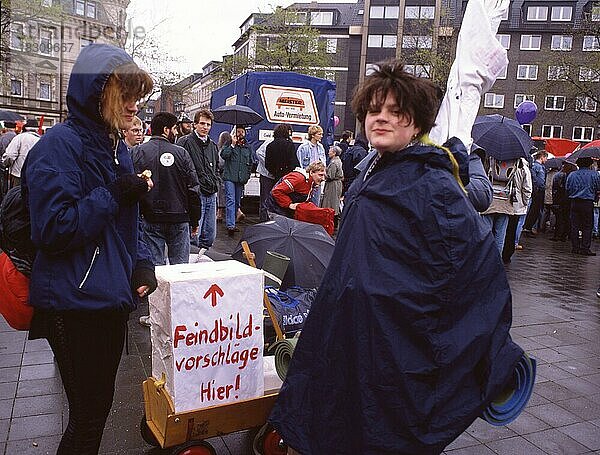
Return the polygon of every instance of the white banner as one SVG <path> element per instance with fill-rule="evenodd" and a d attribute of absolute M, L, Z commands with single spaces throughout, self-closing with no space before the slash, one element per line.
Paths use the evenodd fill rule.
<path fill-rule="evenodd" d="M 167 380 L 166 387 L 173 399 L 177 413 L 260 396 L 264 393 L 263 355 L 263 272 L 236 261 L 215 262 L 156 267 L 156 273 L 160 288 L 150 296 L 151 331 L 152 335 L 152 374 L 159 379 L 164 371 Z"/>
<path fill-rule="evenodd" d="M 315 125 L 319 124 L 319 115 L 312 90 L 301 88 L 281 86 L 267 85 L 264 84 L 260 86 L 260 92 L 266 117 L 269 122 L 274 123 L 289 123 L 303 125 Z"/>

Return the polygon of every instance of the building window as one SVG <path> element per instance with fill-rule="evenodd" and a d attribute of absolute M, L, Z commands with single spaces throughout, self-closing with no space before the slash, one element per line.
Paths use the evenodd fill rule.
<path fill-rule="evenodd" d="M 406 35 L 404 35 L 402 39 L 402 48 L 432 48 L 432 37 L 430 36 Z"/>
<path fill-rule="evenodd" d="M 397 44 L 397 36 L 395 35 L 383 35 L 382 46 L 384 48 L 396 48 Z"/>
<path fill-rule="evenodd" d="M 382 45 L 382 35 L 368 35 L 368 47 L 371 48 L 380 48 Z"/>
<path fill-rule="evenodd" d="M 526 133 L 531 136 L 532 134 L 532 124 L 524 124 L 520 126 L 522 127 L 522 128 Z"/>
<path fill-rule="evenodd" d="M 11 79 L 10 90 L 10 94 L 13 96 L 19 96 L 19 97 L 23 96 L 23 81 L 19 79 Z"/>
<path fill-rule="evenodd" d="M 500 109 L 504 107 L 504 95 L 492 93 L 486 93 L 484 99 L 484 107 Z"/>
<path fill-rule="evenodd" d="M 538 65 L 518 65 L 517 74 L 517 80 L 537 80 L 538 70 Z"/>
<path fill-rule="evenodd" d="M 590 68 L 584 67 L 580 67 L 579 72 L 579 81 L 584 82 L 600 82 L 600 71 L 597 69 Z"/>
<path fill-rule="evenodd" d="M 568 6 L 553 6 L 551 12 L 551 21 L 571 21 L 572 17 L 572 7 Z"/>
<path fill-rule="evenodd" d="M 94 41 L 93 39 L 81 37 L 80 40 L 80 49 L 82 49 L 87 46 L 94 43 Z"/>
<path fill-rule="evenodd" d="M 594 5 L 593 7 L 592 5 L 591 16 L 591 20 L 594 21 L 600 21 L 600 5 Z"/>
<path fill-rule="evenodd" d="M 406 6 L 405 9 L 405 19 L 435 19 L 435 6 Z"/>
<path fill-rule="evenodd" d="M 75 14 L 92 18 L 96 18 L 96 2 L 88 0 L 75 0 Z"/>
<path fill-rule="evenodd" d="M 12 22 L 10 30 L 10 48 L 18 50 L 22 50 L 23 44 L 24 32 L 24 28 L 23 24 L 13 23 Z"/>
<path fill-rule="evenodd" d="M 541 137 L 544 138 L 561 138 L 562 136 L 562 129 L 563 127 L 559 125 L 543 125 L 542 128 L 542 132 Z"/>
<path fill-rule="evenodd" d="M 569 71 L 569 67 L 565 66 L 553 65 L 548 66 L 548 75 L 547 80 L 551 81 L 564 80 L 568 79 Z"/>
<path fill-rule="evenodd" d="M 572 139 L 576 141 L 589 142 L 593 140 L 594 132 L 594 127 L 590 127 L 574 126 L 573 131 Z"/>
<path fill-rule="evenodd" d="M 285 23 L 288 25 L 305 25 L 307 20 L 307 13 L 305 12 L 292 11 L 288 11 L 286 15 Z M 243 30 L 242 33 L 243 34 L 246 30 Z M 249 24 L 248 29 L 250 26 Z"/>
<path fill-rule="evenodd" d="M 42 6 L 45 7 L 51 7 L 52 5 L 52 0 L 42 0 L 41 3 Z"/>
<path fill-rule="evenodd" d="M 328 12 L 320 11 L 318 12 L 311 12 L 311 22 L 310 20 L 311 25 L 333 25 L 333 12 Z"/>
<path fill-rule="evenodd" d="M 310 53 L 317 53 L 319 50 L 319 42 L 318 38 L 316 38 L 308 42 L 307 47 L 307 51 Z"/>
<path fill-rule="evenodd" d="M 326 40 L 326 53 L 333 54 L 337 53 L 337 39 L 333 38 L 329 38 L 327 39 Z"/>
<path fill-rule="evenodd" d="M 40 31 L 39 52 L 46 55 L 52 55 L 52 30 L 42 29 Z"/>
<path fill-rule="evenodd" d="M 586 35 L 583 39 L 583 45 L 582 50 L 585 51 L 599 51 L 600 49 L 600 36 Z"/>
<path fill-rule="evenodd" d="M 40 82 L 39 87 L 39 99 L 44 100 L 50 101 L 51 99 L 51 84 L 48 82 Z"/>
<path fill-rule="evenodd" d="M 527 10 L 527 21 L 546 21 L 548 14 L 548 7 L 544 6 L 530 6 Z"/>
<path fill-rule="evenodd" d="M 521 35 L 520 50 L 541 50 L 541 35 Z"/>
<path fill-rule="evenodd" d="M 503 70 L 497 77 L 497 79 L 501 79 L 502 80 L 507 78 L 507 74 L 508 66 L 505 66 Z"/>
<path fill-rule="evenodd" d="M 385 8 L 385 12 L 384 17 L 387 19 L 397 19 L 399 16 L 399 7 L 397 6 L 386 6 Z"/>
<path fill-rule="evenodd" d="M 371 19 L 375 19 L 384 18 L 385 7 L 383 6 L 371 6 L 370 11 L 370 17 Z"/>
<path fill-rule="evenodd" d="M 535 95 L 521 94 L 515 94 L 514 103 L 514 108 L 517 108 L 522 102 L 526 101 L 530 101 L 535 102 Z"/>
<path fill-rule="evenodd" d="M 496 37 L 497 39 L 500 43 L 506 50 L 510 49 L 511 35 L 507 34 L 497 34 Z"/>
<path fill-rule="evenodd" d="M 596 112 L 597 107 L 597 103 L 592 97 L 584 96 L 576 96 L 575 110 L 583 112 Z"/>
<path fill-rule="evenodd" d="M 570 51 L 572 48 L 573 37 L 570 35 L 552 35 L 551 46 L 551 50 Z"/>
<path fill-rule="evenodd" d="M 563 111 L 565 108 L 565 96 L 547 95 L 545 98 L 545 110 L 556 111 Z"/>
<path fill-rule="evenodd" d="M 403 69 L 407 72 L 414 75 L 414 76 L 422 78 L 429 78 L 429 75 L 431 70 L 431 66 L 429 65 L 421 65 L 417 64 L 417 65 L 410 64 L 408 65 L 404 65 Z"/>
<path fill-rule="evenodd" d="M 379 67 L 377 64 L 367 63 L 365 67 L 365 76 L 369 76 L 374 74 L 375 72 L 379 71 Z"/>

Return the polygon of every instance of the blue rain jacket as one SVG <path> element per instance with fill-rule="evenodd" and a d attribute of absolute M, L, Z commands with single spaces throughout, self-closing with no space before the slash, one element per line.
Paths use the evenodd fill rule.
<path fill-rule="evenodd" d="M 304 455 L 341 454 L 436 454 L 468 427 L 511 378 L 513 370 L 523 351 L 510 339 L 511 295 L 504 269 L 489 227 L 476 212 L 452 174 L 450 161 L 444 151 L 433 147 L 417 145 L 397 153 L 385 154 L 365 181 L 365 168 L 347 194 L 343 220 L 334 253 L 294 353 L 288 374 L 269 420 L 289 445 Z"/>
<path fill-rule="evenodd" d="M 30 210 L 32 239 L 38 250 L 33 266 L 30 285 L 30 303 L 33 307 L 54 310 L 132 310 L 136 306 L 130 282 L 133 268 L 142 260 L 147 269 L 152 256 L 140 237 L 138 206 L 119 207 L 106 186 L 120 175 L 134 173 L 132 161 L 126 146 L 121 140 L 114 146 L 100 114 L 100 96 L 109 75 L 116 67 L 133 61 L 124 51 L 113 46 L 93 44 L 83 49 L 75 64 L 70 78 L 67 95 L 68 121 L 51 128 L 29 152 L 23 184 L 28 196 Z"/>

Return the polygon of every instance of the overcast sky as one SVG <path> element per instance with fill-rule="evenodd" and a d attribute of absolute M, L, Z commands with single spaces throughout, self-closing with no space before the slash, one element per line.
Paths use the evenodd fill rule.
<path fill-rule="evenodd" d="M 194 72 L 201 72 L 202 67 L 211 60 L 221 60 L 222 56 L 232 52 L 232 45 L 239 35 L 239 26 L 252 12 L 271 12 L 275 6 L 288 6 L 295 2 L 288 0 L 172 0 L 168 2 L 164 0 L 132 0 L 127 11 L 128 17 L 132 22 L 133 27 L 143 26 L 146 30 L 151 30 L 160 23 L 152 33 L 161 40 L 161 44 L 182 59 L 178 69 L 184 76 Z M 328 0 L 327 3 L 356 3 L 356 0 Z"/>

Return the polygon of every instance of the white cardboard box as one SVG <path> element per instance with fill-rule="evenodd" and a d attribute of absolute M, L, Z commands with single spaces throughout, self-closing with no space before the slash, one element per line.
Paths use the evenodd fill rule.
<path fill-rule="evenodd" d="M 149 297 L 152 347 L 152 375 L 158 379 L 164 373 L 166 377 L 166 388 L 173 399 L 176 412 L 183 412 L 260 396 L 264 393 L 263 338 L 263 272 L 236 261 L 223 261 L 155 267 L 159 288 Z"/>

